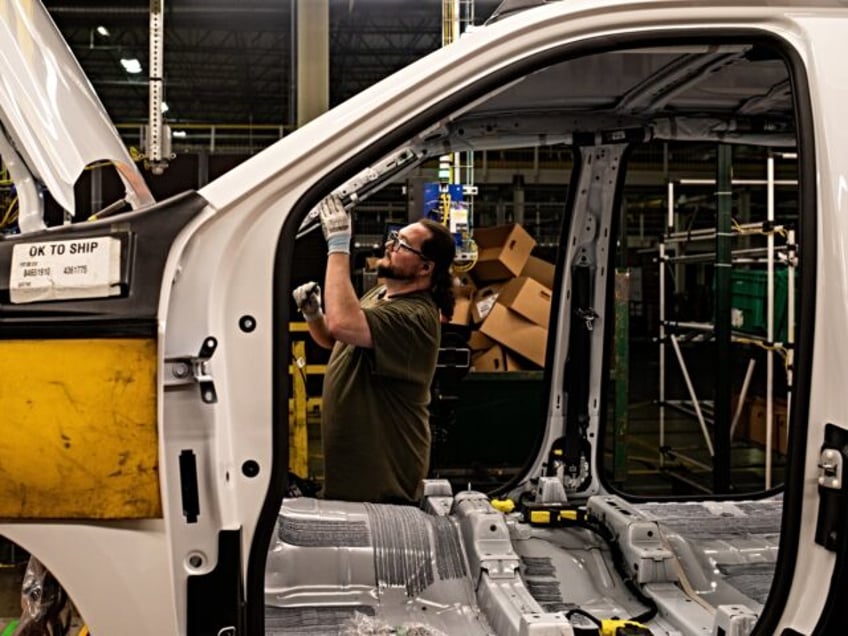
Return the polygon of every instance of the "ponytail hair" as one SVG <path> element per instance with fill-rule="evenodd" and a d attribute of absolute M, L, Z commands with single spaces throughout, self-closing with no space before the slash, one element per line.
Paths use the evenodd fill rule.
<path fill-rule="evenodd" d="M 453 317 L 455 302 L 452 289 L 453 285 L 452 265 L 456 255 L 456 245 L 453 236 L 444 225 L 430 219 L 424 218 L 418 221 L 429 230 L 431 235 L 421 243 L 421 251 L 427 259 L 433 263 L 434 270 L 432 274 L 430 291 L 435 302 L 441 313 L 449 320 Z"/>

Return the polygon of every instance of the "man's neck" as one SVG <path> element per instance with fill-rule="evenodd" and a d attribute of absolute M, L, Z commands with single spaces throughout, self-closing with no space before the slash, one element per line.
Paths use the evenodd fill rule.
<path fill-rule="evenodd" d="M 385 281 L 386 295 L 388 297 L 407 294 L 426 289 L 428 284 L 426 280 L 415 280 L 411 281 L 407 280 L 387 279 Z"/>

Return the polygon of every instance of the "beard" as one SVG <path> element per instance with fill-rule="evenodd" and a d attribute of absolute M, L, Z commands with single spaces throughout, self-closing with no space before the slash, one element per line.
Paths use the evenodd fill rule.
<path fill-rule="evenodd" d="M 389 264 L 387 265 L 379 264 L 377 267 L 377 274 L 378 278 L 382 278 L 394 280 L 407 281 L 412 279 L 414 277 L 407 275 L 405 275 L 397 270 L 393 265 Z"/>

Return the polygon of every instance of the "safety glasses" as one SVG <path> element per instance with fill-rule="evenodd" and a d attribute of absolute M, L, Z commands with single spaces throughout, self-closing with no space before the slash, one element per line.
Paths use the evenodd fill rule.
<path fill-rule="evenodd" d="M 397 251 L 399 249 L 405 249 L 412 253 L 418 255 L 421 259 L 426 261 L 430 260 L 419 250 L 410 245 L 399 235 L 398 231 L 392 231 L 389 233 L 385 244 L 387 248 L 393 251 Z"/>

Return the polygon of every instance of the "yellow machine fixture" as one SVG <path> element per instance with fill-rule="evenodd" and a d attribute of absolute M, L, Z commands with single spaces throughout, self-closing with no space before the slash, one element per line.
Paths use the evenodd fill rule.
<path fill-rule="evenodd" d="M 49 339 L 0 341 L 0 394 L 4 408 L 0 426 L 0 517 L 42 519 L 106 519 L 157 518 L 162 516 L 159 485 L 156 382 L 157 346 L 154 338 L 117 338 L 113 339 Z"/>

